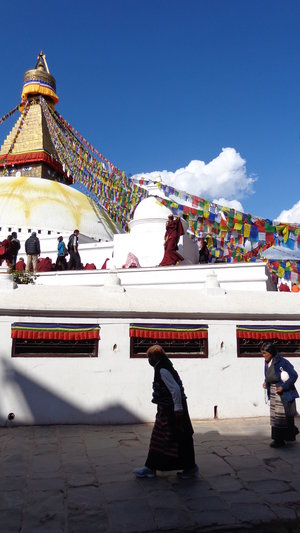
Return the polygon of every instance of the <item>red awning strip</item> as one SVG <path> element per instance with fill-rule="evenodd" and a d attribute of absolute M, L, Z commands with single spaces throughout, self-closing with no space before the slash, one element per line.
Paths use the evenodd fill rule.
<path fill-rule="evenodd" d="M 69 341 L 88 340 L 92 339 L 96 340 L 100 340 L 99 326 L 83 326 L 77 325 L 70 326 L 62 324 L 34 324 L 14 323 L 11 327 L 11 339 L 38 340 L 60 340 Z"/>
<path fill-rule="evenodd" d="M 23 330 L 15 330 L 11 332 L 11 338 L 16 339 L 22 339 L 49 340 L 60 340 L 71 341 L 95 339 L 98 340 L 100 337 L 99 332 L 93 331 L 71 332 L 57 332 L 45 331 Z"/>
<path fill-rule="evenodd" d="M 192 328 L 184 327 L 186 328 L 177 328 L 163 327 L 161 326 L 156 328 L 154 327 L 149 328 L 143 327 L 130 326 L 130 337 L 140 338 L 161 339 L 181 339 L 185 340 L 202 339 L 206 339 L 208 336 L 207 326 Z"/>
<path fill-rule="evenodd" d="M 300 340 L 300 328 L 290 327 L 278 327 L 278 328 L 269 326 L 271 327 L 258 327 L 257 329 L 254 327 L 237 327 L 237 338 L 251 339 L 264 340 L 276 339 L 285 340 Z"/>

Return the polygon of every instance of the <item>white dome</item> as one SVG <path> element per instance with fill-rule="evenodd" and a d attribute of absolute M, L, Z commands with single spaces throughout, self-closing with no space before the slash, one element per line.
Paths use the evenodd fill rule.
<path fill-rule="evenodd" d="M 142 200 L 138 205 L 135 210 L 133 218 L 134 221 L 148 219 L 167 219 L 168 215 L 172 212 L 165 206 L 160 204 L 152 195 L 147 198 Z"/>
<path fill-rule="evenodd" d="M 90 199 L 80 192 L 66 185 L 46 179 L 25 177 L 0 177 L 0 225 L 19 227 L 47 229 L 62 232 L 72 232 L 76 227 L 83 234 L 96 239 L 113 240 L 113 234 L 117 232 L 115 226 L 104 210 L 95 207 Z"/>

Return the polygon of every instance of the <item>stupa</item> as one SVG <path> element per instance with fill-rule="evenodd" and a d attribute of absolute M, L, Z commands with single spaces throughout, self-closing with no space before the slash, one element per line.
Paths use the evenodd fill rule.
<path fill-rule="evenodd" d="M 185 219 L 188 234 L 195 245 L 201 245 L 203 239 L 207 239 L 212 262 L 221 263 L 245 263 L 261 261 L 269 248 L 279 245 L 297 253 L 300 249 L 300 225 L 273 221 L 237 211 L 172 187 L 162 182 L 156 183 L 156 192 L 150 191 L 153 183 L 141 174 L 131 178 L 111 163 L 62 117 L 56 110 L 58 99 L 55 79 L 49 71 L 44 52 L 40 52 L 34 68 L 25 72 L 21 104 L 0 119 L 1 124 L 19 108 L 21 116 L 5 140 L 0 150 L 0 240 L 13 231 L 17 231 L 20 241 L 25 240 L 31 230 L 36 230 L 42 238 L 45 231 L 47 236 L 59 233 L 67 236 L 76 228 L 80 228 L 81 242 L 103 241 L 112 243 L 111 255 L 118 259 L 116 266 L 123 265 L 128 253 L 134 251 L 140 258 L 141 267 L 156 266 L 160 262 L 161 246 L 154 252 L 159 239 L 163 242 L 162 228 L 158 226 L 152 212 L 149 218 L 148 208 L 154 204 L 148 197 L 152 195 L 158 204 L 174 215 Z M 266 260 L 269 270 L 276 276 L 300 285 L 300 268 L 298 259 L 284 260 L 276 256 L 274 260 Z M 186 265 L 198 262 L 189 240 L 185 239 L 182 252 Z M 98 268 L 110 256 L 106 248 L 98 261 Z M 141 250 L 140 246 L 148 243 L 152 243 L 148 250 Z M 166 219 L 163 208 L 157 218 Z M 46 251 L 56 255 L 56 246 Z M 144 239 L 146 229 L 148 237 Z"/>
<path fill-rule="evenodd" d="M 45 56 L 41 50 L 34 69 L 25 71 L 20 109 L 27 114 L 21 129 L 22 115 L 18 120 L 9 134 L 6 138 L 0 150 L 0 176 L 6 175 L 8 171 L 14 170 L 15 173 L 22 172 L 22 167 L 27 166 L 31 166 L 30 176 L 40 178 L 53 179 L 64 182 L 71 181 L 66 179 L 63 173 L 63 169 L 53 144 L 51 138 L 39 101 L 39 95 L 43 95 L 49 104 L 54 107 L 59 100 L 56 94 L 56 82 L 54 77 L 50 74 Z"/>
<path fill-rule="evenodd" d="M 0 239 L 12 231 L 16 231 L 20 239 L 24 236 L 28 237 L 29 230 L 37 230 L 41 235 L 46 231 L 48 236 L 53 232 L 70 234 L 77 227 L 86 239 L 100 241 L 111 241 L 114 234 L 119 232 L 119 228 L 110 218 L 105 211 L 90 198 L 81 192 L 71 187 L 72 181 L 71 174 L 60 161 L 55 147 L 42 109 L 40 96 L 53 111 L 58 101 L 55 78 L 50 74 L 45 55 L 41 50 L 34 68 L 25 72 L 20 107 L 21 115 L 4 141 L 0 149 Z"/>
<path fill-rule="evenodd" d="M 193 419 L 267 416 L 268 410 L 261 387 L 263 369 L 260 345 L 264 340 L 274 340 L 280 352 L 294 358 L 295 369 L 300 373 L 300 295 L 276 292 L 266 265 L 259 260 L 261 248 L 280 238 L 294 249 L 300 238 L 300 227 L 284 224 L 278 226 L 174 189 L 160 182 L 152 192 L 142 177 L 135 183 L 108 161 L 62 118 L 56 110 L 57 99 L 55 81 L 49 72 L 45 56 L 41 53 L 34 69 L 26 72 L 20 109 L 21 117 L 1 147 L 0 164 L 0 238 L 15 230 L 22 244 L 32 230 L 36 230 L 40 238 L 43 257 L 56 258 L 58 233 L 66 237 L 78 227 L 86 240 L 80 242 L 79 250 L 83 264 L 92 260 L 98 268 L 87 271 L 52 271 L 39 273 L 34 284 L 18 284 L 16 291 L 7 273 L 0 273 L 0 388 L 2 392 L 0 408 L 0 426 L 28 424 L 100 424 L 147 422 L 153 420 L 153 405 L 149 402 L 150 370 L 145 360 L 147 348 L 157 341 L 175 358 L 189 396 L 190 415 Z M 180 217 L 189 229 L 178 244 L 185 261 L 179 266 L 158 266 L 162 258 L 166 218 L 170 212 Z M 197 238 L 209 237 L 210 250 L 219 263 L 197 264 Z M 136 255 L 142 268 L 123 268 L 128 252 Z M 105 260 L 111 263 L 108 270 L 101 267 Z M 245 254 L 244 245 L 247 238 L 251 244 Z"/>

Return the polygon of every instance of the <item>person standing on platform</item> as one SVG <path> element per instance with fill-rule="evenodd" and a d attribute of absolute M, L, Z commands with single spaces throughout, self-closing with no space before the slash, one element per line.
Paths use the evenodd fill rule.
<path fill-rule="evenodd" d="M 296 414 L 296 406 L 295 399 L 299 397 L 298 393 L 294 385 L 298 377 L 298 375 L 293 366 L 288 360 L 280 356 L 272 342 L 265 342 L 261 348 L 261 352 L 265 360 L 265 380 L 262 386 L 266 389 L 268 398 L 270 402 L 270 413 L 271 433 L 272 441 L 270 446 L 276 448 L 284 446 L 286 441 L 295 441 L 295 437 L 299 432 L 298 428 L 294 425 L 294 418 Z"/>
<path fill-rule="evenodd" d="M 12 232 L 11 237 L 12 235 L 11 244 L 11 263 L 14 270 L 16 265 L 18 253 L 21 247 L 19 239 L 17 238 L 17 234 L 16 232 Z"/>
<path fill-rule="evenodd" d="M 74 269 L 73 268 L 73 267 L 77 270 L 81 270 L 82 266 L 81 265 L 81 260 L 80 255 L 78 251 L 78 240 L 79 230 L 75 229 L 73 233 L 70 237 L 68 243 L 68 251 L 70 255 L 70 259 L 68 265 L 68 270 Z"/>
<path fill-rule="evenodd" d="M 59 236 L 58 239 L 58 248 L 57 246 L 58 253 L 55 268 L 57 270 L 66 270 L 67 268 L 66 257 L 68 253 L 66 246 L 63 240 L 63 236 Z"/>
<path fill-rule="evenodd" d="M 12 239 L 12 235 L 8 235 L 6 239 L 3 240 L 1 244 L 1 248 L 4 248 L 5 252 L 3 256 L 1 258 L 2 261 L 5 260 L 8 266 L 8 267 L 12 267 L 12 245 L 11 247 Z"/>
<path fill-rule="evenodd" d="M 168 220 L 166 224 L 166 228 L 164 240 L 164 256 L 159 266 L 166 266 L 179 265 L 184 259 L 178 252 L 178 243 L 180 238 L 185 232 L 179 216 L 175 218 L 171 213 L 168 217 Z"/>
<path fill-rule="evenodd" d="M 33 266 L 33 273 L 36 274 L 37 270 L 38 257 L 40 254 L 40 242 L 37 236 L 36 237 L 36 232 L 32 232 L 31 236 L 25 241 L 25 251 L 27 255 L 27 259 L 26 272 L 30 272 L 31 268 L 32 264 Z"/>
<path fill-rule="evenodd" d="M 209 256 L 210 256 L 208 247 L 207 242 L 208 241 L 204 240 L 201 248 L 199 252 L 199 263 L 202 264 L 207 264 L 209 261 Z"/>
<path fill-rule="evenodd" d="M 150 347 L 147 352 L 149 364 L 154 368 L 153 395 L 152 402 L 158 405 L 155 424 L 152 433 L 148 455 L 145 466 L 134 470 L 134 474 L 139 478 L 152 478 L 156 476 L 156 471 L 183 470 L 176 474 L 180 479 L 188 479 L 197 477 L 199 470 L 195 462 L 193 438 L 193 430 L 188 411 L 185 393 L 180 377 L 160 345 L 156 344 Z"/>

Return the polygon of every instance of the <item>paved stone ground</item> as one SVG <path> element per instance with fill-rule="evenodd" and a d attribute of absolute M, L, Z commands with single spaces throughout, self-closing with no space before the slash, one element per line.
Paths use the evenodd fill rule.
<path fill-rule="evenodd" d="M 238 533 L 248 531 L 275 533 L 300 532 L 300 462 L 299 445 L 291 444 L 281 449 L 269 448 L 269 420 L 265 418 L 252 419 L 220 420 L 194 422 L 196 455 L 201 474 L 197 480 L 178 480 L 175 472 L 161 474 L 155 479 L 137 480 L 132 473 L 133 468 L 144 464 L 152 425 L 112 426 L 51 426 L 0 428 L 0 533 L 95 533 L 188 532 L 225 531 Z"/>

